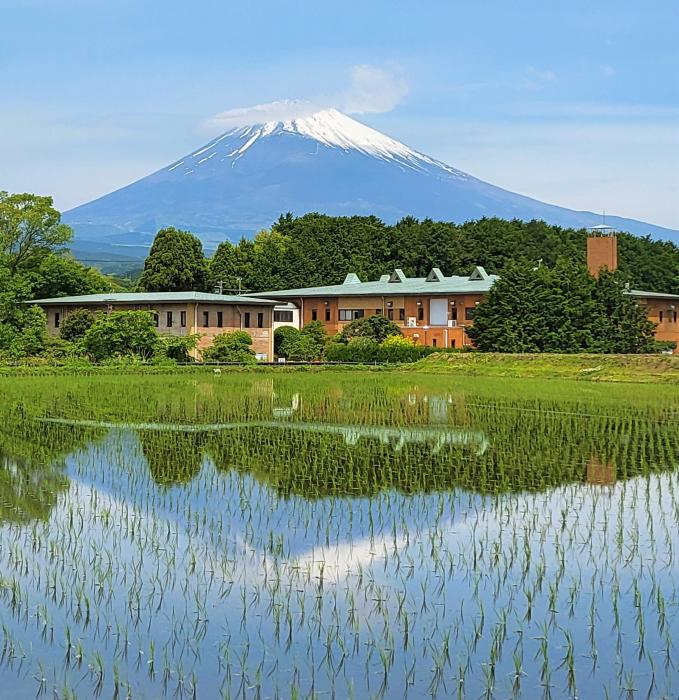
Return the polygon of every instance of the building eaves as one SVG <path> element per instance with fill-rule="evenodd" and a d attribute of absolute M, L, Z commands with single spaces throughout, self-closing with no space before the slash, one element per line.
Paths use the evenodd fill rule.
<path fill-rule="evenodd" d="M 644 291 L 640 290 L 635 290 L 629 289 L 625 293 L 635 297 L 641 298 L 662 299 L 675 300 L 679 300 L 679 295 L 667 293 L 657 292 Z"/>
<path fill-rule="evenodd" d="M 59 297 L 31 300 L 24 303 L 43 305 L 60 305 L 143 304 L 185 303 L 242 304 L 265 305 L 277 305 L 277 301 L 259 296 L 255 297 L 242 295 L 225 295 L 197 292 L 158 292 L 156 293 L 121 293 L 99 294 Z"/>

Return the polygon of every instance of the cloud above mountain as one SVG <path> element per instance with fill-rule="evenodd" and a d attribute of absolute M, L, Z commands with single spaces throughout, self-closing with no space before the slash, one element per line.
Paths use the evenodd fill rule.
<path fill-rule="evenodd" d="M 346 89 L 330 95 L 320 95 L 304 100 L 282 100 L 246 107 L 233 108 L 214 115 L 201 123 L 201 131 L 208 133 L 219 133 L 241 126 L 272 121 L 284 121 L 309 116 L 323 109 L 334 108 L 349 114 L 385 113 L 390 111 L 403 102 L 409 91 L 408 83 L 396 70 L 365 64 L 352 66 L 350 73 L 349 85 Z"/>

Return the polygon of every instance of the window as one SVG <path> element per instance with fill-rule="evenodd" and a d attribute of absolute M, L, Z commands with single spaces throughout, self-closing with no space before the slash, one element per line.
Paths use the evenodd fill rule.
<path fill-rule="evenodd" d="M 458 312 L 457 307 L 451 307 L 451 318 L 453 321 L 457 321 Z"/>
<path fill-rule="evenodd" d="M 451 348 L 455 348 L 456 346 L 456 340 L 454 339 L 453 338 L 450 342 L 450 346 Z"/>
<path fill-rule="evenodd" d="M 404 308 L 401 308 L 397 311 L 399 311 L 399 319 L 400 321 L 404 321 L 405 319 L 405 310 Z"/>
<path fill-rule="evenodd" d="M 317 309 L 313 309 L 311 313 L 312 317 L 312 320 L 315 321 L 317 320 Z"/>
<path fill-rule="evenodd" d="M 54 317 L 54 326 L 55 328 L 59 328 L 60 326 L 60 314 L 59 312 L 55 312 Z"/>
<path fill-rule="evenodd" d="M 203 327 L 209 327 L 209 311 L 204 311 L 203 314 Z"/>
<path fill-rule="evenodd" d="M 159 326 L 159 316 L 158 312 L 153 312 L 153 316 L 154 324 L 156 328 Z"/>
<path fill-rule="evenodd" d="M 676 322 L 677 320 L 677 312 L 678 311 L 674 310 L 671 313 L 671 320 L 672 322 Z"/>
<path fill-rule="evenodd" d="M 383 312 L 382 309 L 375 309 L 375 315 L 382 315 Z"/>
<path fill-rule="evenodd" d="M 325 312 L 325 321 L 328 322 L 331 320 L 331 309 L 328 307 L 326 307 Z"/>
<path fill-rule="evenodd" d="M 173 326 L 173 313 L 172 311 L 168 311 L 166 315 L 166 326 L 169 328 Z"/>
<path fill-rule="evenodd" d="M 465 319 L 467 320 L 471 320 L 473 319 L 473 315 L 476 307 L 465 307 Z"/>
<path fill-rule="evenodd" d="M 186 323 L 187 319 L 186 311 L 181 311 L 180 314 L 180 326 L 184 328 L 186 327 Z"/>
<path fill-rule="evenodd" d="M 289 310 L 275 310 L 274 313 L 274 321 L 282 323 L 289 323 L 293 322 L 293 311 Z"/>
<path fill-rule="evenodd" d="M 418 306 L 418 313 L 417 317 L 419 321 L 423 321 L 424 319 L 424 307 L 420 306 L 419 308 Z"/>
<path fill-rule="evenodd" d="M 664 313 L 661 309 L 661 311 L 659 311 L 659 321 L 662 322 L 664 317 Z"/>
<path fill-rule="evenodd" d="M 217 315 L 217 327 L 222 328 L 223 326 L 223 312 L 218 310 Z"/>
<path fill-rule="evenodd" d="M 250 326 L 250 312 L 245 312 L 243 315 L 244 320 L 243 324 L 245 328 L 249 328 Z"/>
<path fill-rule="evenodd" d="M 437 339 L 435 338 L 433 339 L 432 340 L 432 345 L 433 347 L 437 347 Z"/>
<path fill-rule="evenodd" d="M 364 309 L 339 309 L 339 321 L 349 321 L 364 317 Z"/>
<path fill-rule="evenodd" d="M 264 313 L 262 312 L 258 312 L 257 315 L 257 327 L 259 328 L 263 328 L 264 326 Z"/>
<path fill-rule="evenodd" d="M 393 308 L 389 308 L 387 311 L 387 317 L 388 319 L 393 321 L 394 319 L 394 312 Z"/>

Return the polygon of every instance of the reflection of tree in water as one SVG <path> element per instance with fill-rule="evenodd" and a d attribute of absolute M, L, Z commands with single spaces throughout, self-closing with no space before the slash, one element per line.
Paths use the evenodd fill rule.
<path fill-rule="evenodd" d="M 168 487 L 189 482 L 199 474 L 203 458 L 203 448 L 206 437 L 203 433 L 169 432 L 146 430 L 139 430 L 138 435 L 142 448 L 152 479 L 159 485 Z"/>
<path fill-rule="evenodd" d="M 248 471 L 283 495 L 314 497 L 351 495 L 366 496 L 391 489 L 406 493 L 445 491 L 458 487 L 489 495 L 520 491 L 538 491 L 570 483 L 612 484 L 616 479 L 625 479 L 675 467 L 679 459 L 679 443 L 676 437 L 676 423 L 665 423 L 642 416 L 624 417 L 561 415 L 550 412 L 495 411 L 491 409 L 474 415 L 474 428 L 488 438 L 489 448 L 480 452 L 476 443 L 436 445 L 435 441 L 398 444 L 366 438 L 350 443 L 340 435 L 296 431 L 290 427 L 275 429 L 247 427 L 212 435 L 205 446 L 219 469 Z"/>
<path fill-rule="evenodd" d="M 64 456 L 77 450 L 93 437 L 92 432 L 66 426 L 52 426 L 39 424 L 32 421 L 15 421 L 6 416 L 0 416 L 0 434 L 2 442 L 0 448 L 0 522 L 25 523 L 36 519 L 47 520 L 61 493 L 67 489 L 69 481 L 64 471 Z"/>

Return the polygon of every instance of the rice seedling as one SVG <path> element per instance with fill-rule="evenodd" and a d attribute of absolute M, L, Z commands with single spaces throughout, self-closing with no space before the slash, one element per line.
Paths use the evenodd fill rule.
<path fill-rule="evenodd" d="M 679 691 L 674 649 L 679 623 L 674 549 L 679 515 L 679 391 L 664 387 L 620 387 L 499 380 L 450 380 L 419 375 L 286 374 L 60 378 L 39 377 L 3 378 L 0 435 L 0 677 L 7 696 L 153 698 L 350 697 L 400 698 L 675 697 Z"/>

